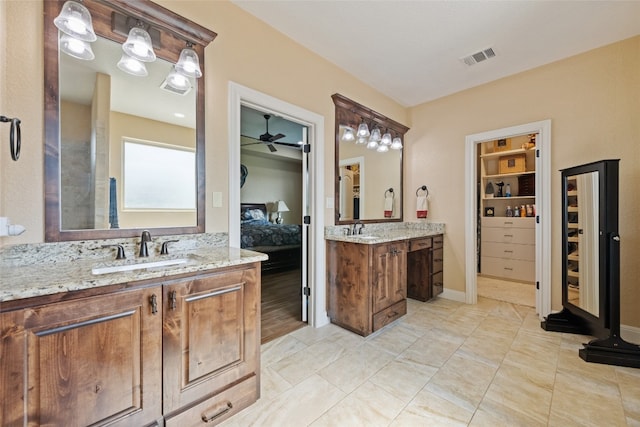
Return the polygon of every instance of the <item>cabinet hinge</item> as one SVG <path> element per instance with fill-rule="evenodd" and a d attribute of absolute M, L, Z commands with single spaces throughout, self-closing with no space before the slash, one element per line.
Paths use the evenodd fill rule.
<path fill-rule="evenodd" d="M 310 144 L 307 144 L 303 145 L 303 152 L 306 153 L 310 153 L 311 149 L 311 148 Z"/>
<path fill-rule="evenodd" d="M 540 150 L 538 149 L 536 149 L 536 157 L 540 158 L 538 157 L 540 157 Z"/>
<path fill-rule="evenodd" d="M 308 287 L 303 287 L 303 292 L 305 296 L 310 296 L 310 288 Z"/>
<path fill-rule="evenodd" d="M 309 215 L 305 215 L 303 218 L 303 222 L 305 225 L 309 225 L 311 222 L 311 217 Z"/>
<path fill-rule="evenodd" d="M 539 290 L 540 288 L 540 286 L 539 281 L 536 281 L 536 289 Z"/>
<path fill-rule="evenodd" d="M 540 218 L 538 214 L 536 217 L 536 223 L 539 224 L 540 222 Z"/>

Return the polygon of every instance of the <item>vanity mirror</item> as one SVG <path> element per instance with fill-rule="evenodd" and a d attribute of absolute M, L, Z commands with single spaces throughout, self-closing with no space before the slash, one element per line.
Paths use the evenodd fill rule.
<path fill-rule="evenodd" d="M 332 98 L 335 105 L 335 225 L 348 224 L 358 221 L 365 223 L 388 222 L 401 222 L 403 218 L 402 205 L 403 168 L 403 156 L 402 143 L 409 128 L 351 100 L 339 94 L 333 94 Z M 367 124 L 367 139 L 359 142 L 357 133 L 362 124 Z M 378 133 L 379 137 L 375 147 L 371 144 L 367 147 L 373 133 Z"/>
<path fill-rule="evenodd" d="M 90 13 L 97 40 L 91 43 L 94 58 L 88 61 L 67 55 L 66 36 L 53 24 L 65 1 L 44 1 L 45 141 L 45 242 L 138 236 L 141 229 L 149 229 L 155 235 L 183 234 L 204 232 L 205 205 L 204 106 L 204 78 L 189 77 L 181 79 L 188 84 L 181 87 L 167 84 L 169 75 L 184 49 L 197 53 L 200 68 L 204 69 L 204 48 L 216 37 L 215 33 L 150 1 L 85 0 L 81 3 Z M 144 28 L 151 36 L 156 61 L 144 63 L 148 72 L 142 76 L 125 73 L 118 64 L 129 30 L 134 27 Z M 135 176 L 148 177 L 154 173 L 167 180 L 153 190 Z"/>

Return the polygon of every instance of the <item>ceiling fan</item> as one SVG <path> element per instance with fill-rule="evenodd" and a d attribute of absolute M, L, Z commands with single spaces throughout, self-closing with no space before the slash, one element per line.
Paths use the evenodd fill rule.
<path fill-rule="evenodd" d="M 279 144 L 288 146 L 293 147 L 298 147 L 298 144 L 289 143 L 281 142 L 277 142 L 277 140 L 284 138 L 286 135 L 279 133 L 275 135 L 270 134 L 268 125 L 271 115 L 265 113 L 264 117 L 266 121 L 266 132 L 258 137 L 259 141 L 254 143 L 247 144 L 243 144 L 243 146 L 249 145 L 260 144 L 266 144 L 271 152 L 276 152 L 277 150 L 273 144 Z M 257 138 L 249 137 L 248 138 L 255 139 Z"/>

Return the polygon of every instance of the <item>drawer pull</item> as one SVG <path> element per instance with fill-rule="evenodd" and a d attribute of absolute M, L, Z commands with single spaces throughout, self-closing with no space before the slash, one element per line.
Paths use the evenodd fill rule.
<path fill-rule="evenodd" d="M 158 313 L 157 295 L 153 294 L 150 296 L 151 312 L 154 315 Z"/>
<path fill-rule="evenodd" d="M 504 224 L 505 225 L 513 225 L 513 222 L 509 221 L 505 221 Z"/>
<path fill-rule="evenodd" d="M 392 312 L 387 315 L 388 318 L 392 318 L 398 315 L 399 314 L 395 311 Z"/>
<path fill-rule="evenodd" d="M 509 234 L 505 234 L 504 237 L 513 237 L 513 235 Z"/>
<path fill-rule="evenodd" d="M 173 290 L 175 291 L 171 291 L 169 295 L 170 301 L 170 309 L 172 310 L 176 310 L 177 306 L 177 291 Z"/>
<path fill-rule="evenodd" d="M 212 421 L 230 411 L 233 407 L 233 406 L 231 402 L 227 402 L 222 408 L 213 415 L 209 417 L 205 414 L 202 414 L 202 421 L 206 423 L 212 422 Z"/>
<path fill-rule="evenodd" d="M 513 253 L 513 250 L 504 250 L 505 253 Z"/>
<path fill-rule="evenodd" d="M 443 262 L 443 259 L 441 258 L 434 258 L 434 260 L 432 261 L 437 262 Z"/>
<path fill-rule="evenodd" d="M 513 268 L 505 267 L 504 266 L 504 270 L 513 271 Z"/>

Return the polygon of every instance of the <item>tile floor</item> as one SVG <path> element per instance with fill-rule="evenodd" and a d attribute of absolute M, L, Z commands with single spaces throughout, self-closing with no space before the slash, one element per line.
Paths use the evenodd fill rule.
<path fill-rule="evenodd" d="M 365 339 L 331 324 L 317 329 L 305 327 L 262 346 L 262 397 L 258 402 L 225 422 L 222 426 L 466 426 L 640 426 L 640 370 L 585 362 L 578 357 L 578 348 L 591 337 L 543 331 L 533 308 L 481 297 L 477 305 L 468 305 L 439 298 L 426 304 L 409 299 L 407 316 Z"/>

